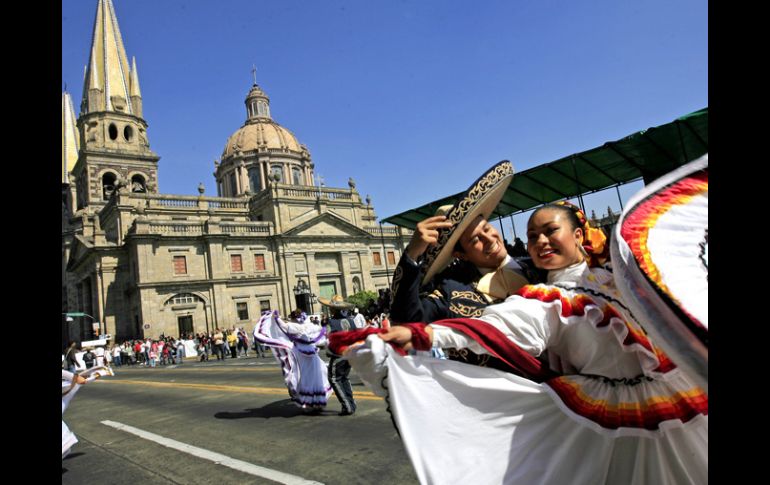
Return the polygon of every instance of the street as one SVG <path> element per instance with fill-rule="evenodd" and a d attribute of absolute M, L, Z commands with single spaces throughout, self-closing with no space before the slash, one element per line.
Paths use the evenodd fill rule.
<path fill-rule="evenodd" d="M 290 401 L 277 362 L 269 355 L 265 358 L 251 357 L 199 363 L 191 359 L 180 365 L 151 368 L 136 366 L 115 368 L 115 377 L 107 377 L 82 387 L 62 417 L 79 440 L 68 457 L 62 461 L 62 484 L 227 484 L 321 483 L 330 484 L 417 484 L 417 479 L 382 399 L 372 394 L 352 372 L 351 379 L 358 407 L 354 416 L 338 416 L 340 405 L 335 396 L 331 396 L 327 407 L 320 415 L 306 415 Z"/>

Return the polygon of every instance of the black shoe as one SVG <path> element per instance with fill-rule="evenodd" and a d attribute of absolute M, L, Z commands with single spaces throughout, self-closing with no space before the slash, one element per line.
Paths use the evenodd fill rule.
<path fill-rule="evenodd" d="M 356 412 L 353 410 L 354 411 L 349 411 L 349 410 L 344 409 L 337 414 L 340 416 L 347 416 L 352 415 Z"/>

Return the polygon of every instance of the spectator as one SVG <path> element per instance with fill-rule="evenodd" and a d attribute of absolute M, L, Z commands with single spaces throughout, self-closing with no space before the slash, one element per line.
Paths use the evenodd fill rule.
<path fill-rule="evenodd" d="M 140 340 L 136 340 L 133 347 L 136 363 L 140 365 L 144 364 L 144 357 L 143 344 Z"/>
<path fill-rule="evenodd" d="M 87 370 L 93 367 L 96 360 L 96 356 L 91 347 L 88 347 L 86 352 L 83 356 L 82 358 L 85 364 Z"/>
<path fill-rule="evenodd" d="M 149 364 L 152 369 L 156 366 L 157 352 L 158 346 L 156 341 L 153 341 L 150 345 L 149 351 L 148 352 Z"/>
<path fill-rule="evenodd" d="M 121 346 L 118 344 L 113 344 L 112 349 L 111 347 L 112 355 L 112 359 L 115 365 L 115 366 L 119 367 L 122 366 L 122 359 Z"/>
<path fill-rule="evenodd" d="M 351 316 L 352 317 L 356 327 L 357 328 L 361 329 L 366 327 L 367 325 L 365 317 L 361 314 L 360 314 L 358 309 L 359 308 L 355 307 Z"/>
<path fill-rule="evenodd" d="M 170 348 L 171 346 L 169 344 L 165 344 L 162 348 L 161 355 L 161 365 L 165 365 L 173 363 L 171 359 L 171 353 Z"/>
<path fill-rule="evenodd" d="M 238 338 L 236 334 L 234 329 L 230 330 L 232 331 L 228 331 L 227 337 L 226 337 L 230 352 L 232 358 L 237 358 L 237 348 Z"/>
<path fill-rule="evenodd" d="M 214 352 L 217 356 L 217 360 L 224 360 L 224 336 L 221 330 L 217 327 L 216 332 L 213 336 Z"/>
<path fill-rule="evenodd" d="M 202 335 L 199 338 L 199 342 L 197 347 L 200 358 L 199 361 L 202 362 L 209 360 L 209 352 L 207 344 L 207 338 Z"/>
<path fill-rule="evenodd" d="M 73 374 L 77 372 L 78 363 L 76 358 L 77 350 L 77 342 L 71 341 L 66 351 L 65 356 L 65 361 L 68 371 Z"/>
<path fill-rule="evenodd" d="M 237 343 L 238 351 L 238 355 L 240 356 L 242 350 L 244 357 L 248 357 L 248 346 L 249 344 L 247 334 L 242 326 L 238 331 L 237 338 L 238 336 L 238 345 Z"/>
<path fill-rule="evenodd" d="M 182 364 L 185 357 L 185 348 L 184 341 L 180 338 L 176 343 L 176 349 L 175 362 L 178 364 Z"/>
<path fill-rule="evenodd" d="M 521 239 L 515 236 L 514 244 L 510 252 L 512 257 L 527 257 L 528 253 L 525 245 Z"/>

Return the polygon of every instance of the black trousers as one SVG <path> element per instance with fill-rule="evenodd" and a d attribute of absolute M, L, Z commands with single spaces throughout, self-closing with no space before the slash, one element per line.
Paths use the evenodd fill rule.
<path fill-rule="evenodd" d="M 336 396 L 340 402 L 345 412 L 353 413 L 356 409 L 356 404 L 353 395 L 353 391 L 348 377 L 351 370 L 351 366 L 348 360 L 338 357 L 332 356 L 328 364 L 328 379 Z"/>

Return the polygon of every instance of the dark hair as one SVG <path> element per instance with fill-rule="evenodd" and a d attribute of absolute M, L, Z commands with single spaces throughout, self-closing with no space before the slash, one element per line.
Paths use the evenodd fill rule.
<path fill-rule="evenodd" d="M 536 214 L 543 210 L 551 209 L 553 210 L 557 210 L 565 214 L 573 230 L 579 228 L 585 231 L 585 229 L 575 211 L 568 206 L 555 204 L 547 204 L 535 210 L 528 220 L 532 220 Z"/>

